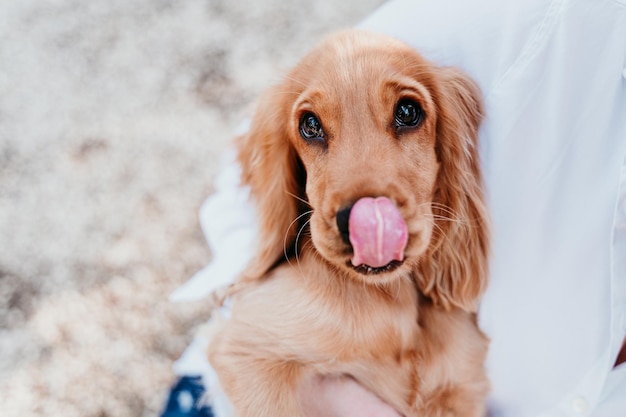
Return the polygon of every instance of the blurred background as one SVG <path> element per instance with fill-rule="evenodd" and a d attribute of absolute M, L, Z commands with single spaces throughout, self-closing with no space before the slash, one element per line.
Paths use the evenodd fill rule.
<path fill-rule="evenodd" d="M 0 2 L 0 417 L 56 416 L 158 416 L 174 377 L 171 368 L 209 312 L 204 303 L 170 304 L 167 295 L 212 259 L 197 221 L 198 208 L 212 189 L 220 154 L 262 90 L 279 80 L 282 73 L 327 33 L 356 23 L 380 4 L 383 0 L 312 1 L 146 0 L 9 0 Z"/>

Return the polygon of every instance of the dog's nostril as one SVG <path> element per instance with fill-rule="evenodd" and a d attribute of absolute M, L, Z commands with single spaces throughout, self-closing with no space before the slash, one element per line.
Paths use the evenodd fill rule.
<path fill-rule="evenodd" d="M 349 219 L 352 206 L 348 206 L 339 210 L 336 215 L 336 221 L 340 235 L 341 235 L 342 239 L 346 244 L 350 245 L 349 234 Z"/>

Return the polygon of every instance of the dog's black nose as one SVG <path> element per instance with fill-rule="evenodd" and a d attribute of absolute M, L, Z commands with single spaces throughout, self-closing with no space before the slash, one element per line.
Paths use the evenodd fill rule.
<path fill-rule="evenodd" d="M 336 221 L 340 235 L 341 235 L 342 239 L 346 244 L 350 245 L 349 234 L 349 223 L 350 213 L 352 208 L 352 204 L 339 210 L 336 215 Z"/>

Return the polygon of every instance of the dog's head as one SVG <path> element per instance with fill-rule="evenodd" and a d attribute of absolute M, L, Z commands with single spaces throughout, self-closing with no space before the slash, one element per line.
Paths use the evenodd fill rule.
<path fill-rule="evenodd" d="M 243 182 L 249 185 L 260 216 L 260 237 L 258 253 L 245 272 L 242 279 L 257 279 L 283 260 L 289 251 L 314 250 L 336 271 L 367 283 L 379 284 L 400 278 L 414 278 L 423 293 L 444 307 L 457 306 L 470 311 L 485 287 L 488 240 L 476 141 L 482 114 L 480 94 L 475 84 L 459 70 L 435 66 L 405 44 L 386 36 L 354 30 L 332 36 L 306 56 L 287 76 L 282 83 L 266 93 L 260 103 L 249 132 L 238 142 Z"/>

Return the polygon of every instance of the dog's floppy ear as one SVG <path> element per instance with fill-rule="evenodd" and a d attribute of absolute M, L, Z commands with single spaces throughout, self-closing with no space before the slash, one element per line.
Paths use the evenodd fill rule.
<path fill-rule="evenodd" d="M 259 228 L 256 253 L 240 278 L 242 280 L 253 280 L 261 277 L 284 257 L 291 245 L 298 228 L 294 221 L 298 215 L 298 198 L 303 195 L 304 173 L 295 150 L 289 140 L 288 131 L 290 112 L 288 96 L 279 85 L 267 91 L 262 97 L 248 132 L 240 138 L 238 143 L 239 161 L 242 167 L 242 183 L 250 187 L 251 197 L 256 207 Z"/>
<path fill-rule="evenodd" d="M 468 311 L 475 311 L 477 301 L 486 288 L 488 276 L 489 228 L 482 188 L 482 183 L 477 146 L 478 130 L 483 117 L 482 99 L 477 85 L 466 75 L 452 68 L 441 68 L 438 73 L 439 89 L 435 95 L 438 113 L 436 150 L 440 165 L 433 207 L 436 225 L 429 255 L 423 259 L 417 281 L 423 292 L 445 308 L 456 306 Z"/>

